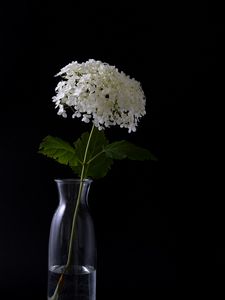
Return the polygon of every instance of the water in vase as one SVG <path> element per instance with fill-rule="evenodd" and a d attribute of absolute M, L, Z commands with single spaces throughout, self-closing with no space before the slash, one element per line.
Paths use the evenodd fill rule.
<path fill-rule="evenodd" d="M 63 282 L 58 295 L 58 300 L 96 300 L 96 271 L 93 267 L 87 266 L 78 266 L 68 273 L 69 272 L 65 272 Z M 56 287 L 59 279 L 65 268 L 64 266 L 54 266 L 49 270 L 48 283 L 48 299 L 50 299 L 54 293 Z"/>

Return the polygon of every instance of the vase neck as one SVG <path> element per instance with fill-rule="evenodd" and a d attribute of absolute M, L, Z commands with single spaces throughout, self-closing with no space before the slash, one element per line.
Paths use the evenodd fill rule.
<path fill-rule="evenodd" d="M 57 185 L 59 196 L 60 203 L 68 203 L 75 204 L 77 200 L 78 195 L 81 183 L 83 184 L 82 189 L 80 201 L 81 204 L 87 204 L 88 196 L 89 191 L 92 180 L 88 179 L 84 179 L 82 183 L 80 179 L 56 179 L 55 181 Z"/>

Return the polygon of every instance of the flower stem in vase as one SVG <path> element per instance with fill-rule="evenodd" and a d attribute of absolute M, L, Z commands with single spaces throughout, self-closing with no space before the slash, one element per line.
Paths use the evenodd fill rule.
<path fill-rule="evenodd" d="M 86 147 L 82 164 L 82 168 L 80 180 L 80 184 L 78 194 L 75 210 L 74 211 L 72 225 L 71 230 L 69 243 L 69 247 L 67 261 L 66 265 L 59 279 L 54 293 L 52 297 L 49 297 L 49 300 L 57 300 L 59 296 L 59 294 L 63 287 L 64 277 L 64 275 L 70 266 L 72 254 L 72 247 L 73 243 L 76 233 L 76 221 L 81 197 L 83 186 L 83 181 L 85 178 L 85 169 L 87 162 L 87 156 L 90 143 L 91 139 L 94 129 L 95 125 L 92 125 L 92 127 L 87 143 Z"/>

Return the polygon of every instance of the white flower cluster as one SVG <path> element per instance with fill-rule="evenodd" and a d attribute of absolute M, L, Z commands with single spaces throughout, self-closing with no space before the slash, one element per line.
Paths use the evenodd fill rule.
<path fill-rule="evenodd" d="M 135 131 L 139 118 L 145 115 L 145 96 L 143 91 L 139 82 L 133 79 L 121 72 L 120 73 L 116 67 L 91 59 L 83 63 L 73 62 L 64 67 L 56 76 L 61 76 L 64 80 L 59 82 L 56 88 L 56 96 L 52 97 L 58 109 L 58 114 L 67 117 L 66 109 L 69 107 L 74 111 L 72 117 L 81 117 L 83 121 L 87 123 L 91 120 L 96 127 L 100 130 L 113 125 L 118 125 L 121 127 L 128 128 L 129 132 Z"/>

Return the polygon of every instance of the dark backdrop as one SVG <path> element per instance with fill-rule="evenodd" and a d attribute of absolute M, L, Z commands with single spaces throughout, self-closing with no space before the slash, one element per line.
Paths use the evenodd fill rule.
<path fill-rule="evenodd" d="M 57 115 L 51 100 L 58 79 L 53 77 L 63 66 L 74 60 L 81 62 L 91 58 L 98 59 L 116 66 L 141 82 L 147 98 L 147 114 L 141 121 L 136 133 L 128 134 L 125 130 L 110 129 L 105 132 L 110 140 L 127 139 L 149 149 L 159 158 L 159 162 L 117 162 L 107 177 L 93 183 L 90 194 L 90 203 L 95 224 L 98 246 L 98 299 L 129 299 L 133 294 L 139 299 L 155 299 L 161 295 L 175 295 L 176 287 L 185 284 L 184 295 L 199 283 L 193 263 L 198 261 L 194 248 L 198 253 L 199 237 L 195 230 L 193 218 L 189 213 L 199 206 L 189 191 L 198 170 L 193 167 L 189 176 L 186 169 L 192 155 L 198 152 L 195 142 L 203 136 L 195 133 L 195 140 L 189 145 L 189 130 L 196 121 L 197 109 L 202 106 L 201 114 L 212 98 L 218 98 L 222 89 L 221 67 L 224 63 L 222 48 L 222 36 L 224 28 L 220 18 L 222 14 L 220 8 L 206 3 L 197 5 L 162 3 L 147 6 L 139 2 L 125 4 L 113 2 L 107 4 L 71 2 L 65 1 L 58 4 L 54 1 L 42 3 L 35 1 L 11 1 L 0 5 L 1 38 L 1 70 L 0 135 L 1 139 L 0 156 L 0 293 L 10 300 L 14 294 L 23 299 L 45 299 L 47 279 L 47 255 L 49 227 L 58 199 L 54 178 L 73 176 L 68 169 L 37 154 L 39 143 L 44 136 L 51 134 L 73 141 L 90 127 L 76 120 L 63 119 Z M 181 276 L 176 276 L 176 253 L 181 254 Z M 176 245 L 183 237 L 187 242 L 180 244 L 177 252 Z M 184 156 L 182 151 L 185 146 L 188 150 Z M 185 188 L 182 183 L 188 183 Z"/>

